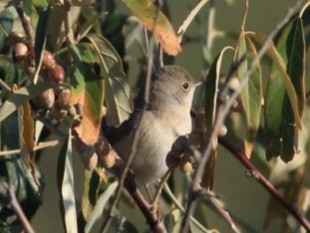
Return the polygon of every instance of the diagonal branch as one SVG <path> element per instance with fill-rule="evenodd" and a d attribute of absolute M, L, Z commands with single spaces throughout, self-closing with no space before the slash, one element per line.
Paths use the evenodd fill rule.
<path fill-rule="evenodd" d="M 250 171 L 253 176 L 274 198 L 292 214 L 295 218 L 307 231 L 308 232 L 310 232 L 310 224 L 309 222 L 303 214 L 293 205 L 287 202 L 284 198 L 272 184 L 265 178 L 261 172 L 257 170 L 257 169 L 246 156 L 245 153 L 233 145 L 223 138 L 219 138 L 219 143 L 229 151 Z"/>
<path fill-rule="evenodd" d="M 243 79 L 238 89 L 234 93 L 231 97 L 220 109 L 219 114 L 212 129 L 211 133 L 210 142 L 212 142 L 214 138 L 216 138 L 219 130 L 227 116 L 231 108 L 235 101 L 238 97 L 243 89 L 246 85 L 249 79 L 255 68 L 262 58 L 266 53 L 272 44 L 272 42 L 276 35 L 291 18 L 294 15 L 300 10 L 304 2 L 303 0 L 299 0 L 293 7 L 289 9 L 287 14 L 284 17 L 275 27 L 268 36 L 265 42 L 262 46 L 257 55 L 253 61 L 250 67 L 245 74 Z M 187 233 L 189 226 L 189 217 L 192 213 L 195 207 L 196 198 L 195 196 L 197 192 L 201 189 L 200 185 L 200 181 L 203 174 L 205 165 L 211 151 L 212 147 L 212 143 L 207 143 L 202 150 L 202 156 L 198 166 L 193 177 L 193 181 L 189 191 L 189 199 L 183 219 L 182 224 L 182 228 L 181 233 Z"/>

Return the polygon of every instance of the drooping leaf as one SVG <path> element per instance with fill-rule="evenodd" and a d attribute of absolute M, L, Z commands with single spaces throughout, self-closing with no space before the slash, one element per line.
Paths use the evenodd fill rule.
<path fill-rule="evenodd" d="M 248 81 L 247 89 L 248 95 L 248 103 L 246 110 L 243 104 L 247 118 L 247 127 L 248 125 L 245 141 L 244 140 L 245 148 L 245 152 L 249 157 L 251 153 L 256 139 L 257 132 L 259 128 L 261 111 L 261 105 L 263 96 L 262 93 L 262 73 L 261 68 L 259 63 L 255 68 L 251 76 Z M 250 38 L 251 37 L 246 36 L 246 42 L 248 54 L 247 60 L 248 64 L 252 64 L 253 61 L 257 55 L 256 49 L 253 43 Z"/>
<path fill-rule="evenodd" d="M 287 72 L 294 87 L 297 99 L 297 105 L 299 117 L 301 119 L 305 103 L 305 46 L 303 30 L 302 22 L 300 18 L 297 18 L 293 23 L 292 28 L 288 36 L 286 43 L 287 48 L 286 49 L 288 61 L 287 64 Z M 283 136 L 282 143 L 281 157 L 283 161 L 287 162 L 293 159 L 294 155 L 297 153 L 299 144 L 298 141 L 300 127 L 296 127 L 296 122 L 293 111 L 292 107 L 289 103 L 288 97 L 286 94 L 284 101 L 284 109 L 285 117 L 283 123 L 282 131 Z"/>
<path fill-rule="evenodd" d="M 125 4 L 141 22 L 145 28 L 146 28 L 151 32 L 154 28 L 154 23 L 156 23 L 155 29 L 154 33 L 160 42 L 164 51 L 170 55 L 177 55 L 181 50 L 181 48 L 173 28 L 167 17 L 166 17 L 162 11 L 158 11 L 158 8 L 154 5 L 152 1 L 148 0 L 122 0 Z"/>
<path fill-rule="evenodd" d="M 254 145 L 256 138 L 257 132 L 259 127 L 262 95 L 261 72 L 260 65 L 257 65 L 248 80 L 247 83 L 241 92 L 241 99 L 243 108 L 246 116 L 247 122 L 247 130 L 246 135 L 244 141 L 245 152 L 248 157 L 251 155 Z M 253 43 L 248 35 L 242 29 L 238 42 L 234 58 L 235 62 L 240 61 L 242 57 L 246 56 L 245 60 L 240 65 L 237 71 L 237 76 L 240 82 L 242 82 L 247 71 L 255 58 L 257 54 L 256 49 Z"/>
<path fill-rule="evenodd" d="M 109 125 L 114 126 L 118 125 L 126 119 L 127 119 L 130 112 L 132 111 L 130 99 L 130 90 L 129 86 L 128 81 L 124 73 L 121 59 L 113 47 L 105 38 L 95 34 L 91 34 L 87 36 L 87 37 L 94 46 L 98 56 L 100 62 L 101 68 L 101 76 L 107 77 L 107 81 L 105 83 L 105 101 L 107 109 L 107 113 L 106 118 Z"/>
<path fill-rule="evenodd" d="M 278 51 L 272 46 L 269 52 L 274 61 L 271 70 L 271 75 L 265 98 L 266 104 L 265 112 L 266 132 L 266 152 L 267 160 L 280 155 L 285 162 L 290 161 L 294 156 L 298 149 L 298 136 L 300 128 L 300 121 L 305 103 L 305 44 L 301 18 L 296 18 L 289 24 L 285 28 L 278 42 Z"/>
<path fill-rule="evenodd" d="M 6 101 L 1 105 L 0 110 L 0 122 L 2 121 L 24 103 L 28 101 L 43 91 L 51 88 L 55 88 L 56 86 L 55 84 L 48 82 L 41 82 L 36 85 L 32 84 L 31 84 L 25 87 L 19 89 L 10 95 Z"/>
<path fill-rule="evenodd" d="M 214 123 L 217 112 L 218 88 L 220 75 L 220 71 L 222 63 L 222 59 L 224 54 L 228 49 L 232 49 L 232 47 L 225 47 L 221 52 L 215 59 L 211 66 L 210 70 L 207 76 L 205 86 L 205 91 L 206 95 L 205 98 L 205 102 L 206 124 L 207 134 L 210 134 Z M 212 189 L 215 163 L 216 155 L 217 140 L 213 142 L 212 141 L 213 147 L 205 167 L 205 171 L 201 182 L 201 186 L 207 189 Z"/>
<path fill-rule="evenodd" d="M 77 221 L 77 216 L 75 194 L 74 183 L 74 179 L 72 159 L 72 143 L 71 132 L 69 132 L 68 137 L 65 141 L 63 145 L 59 154 L 58 164 L 57 168 L 58 182 L 59 192 L 61 201 L 59 202 L 64 225 L 65 232 L 70 233 L 74 233 L 78 232 Z"/>
<path fill-rule="evenodd" d="M 282 130 L 281 132 L 283 117 L 283 111 L 285 92 L 285 86 L 278 68 L 273 62 L 271 66 L 269 78 L 264 100 L 265 104 L 264 110 L 265 124 L 265 134 L 266 152 L 266 156 L 269 161 L 272 158 L 280 155 L 281 149 L 281 144 Z M 286 42 L 288 34 L 290 30 L 289 24 L 283 31 L 279 39 L 276 47 L 283 60 L 287 62 L 286 47 Z"/>
<path fill-rule="evenodd" d="M 95 52 L 93 46 L 89 43 L 80 43 L 76 48 L 71 50 L 73 55 L 75 65 L 72 69 L 71 80 L 71 89 L 72 93 L 70 101 L 71 105 L 77 104 L 81 105 L 83 110 L 83 114 L 81 123 L 75 129 L 82 141 L 88 145 L 92 145 L 97 142 L 99 134 L 101 122 L 102 114 L 102 109 L 104 98 L 104 77 L 101 77 L 94 69 L 95 56 Z"/>

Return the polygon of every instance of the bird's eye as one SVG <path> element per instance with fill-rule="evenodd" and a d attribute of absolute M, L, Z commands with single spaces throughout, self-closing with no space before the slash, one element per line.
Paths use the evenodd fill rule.
<path fill-rule="evenodd" d="M 182 85 L 182 87 L 184 91 L 188 91 L 190 86 L 188 82 L 183 82 Z"/>

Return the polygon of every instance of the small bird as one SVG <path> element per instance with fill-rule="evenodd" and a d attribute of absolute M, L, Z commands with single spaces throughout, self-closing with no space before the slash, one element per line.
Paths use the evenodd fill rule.
<path fill-rule="evenodd" d="M 152 75 L 151 79 L 149 101 L 142 110 L 136 110 L 131 114 L 130 118 L 117 129 L 115 129 L 126 133 L 121 139 L 114 140 L 110 140 L 108 135 L 107 137 L 115 151 L 122 159 L 127 160 L 131 152 L 135 133 L 137 133 L 135 153 L 131 165 L 137 181 L 144 184 L 151 183 L 161 178 L 167 172 L 168 168 L 166 164 L 166 157 L 176 139 L 180 136 L 186 135 L 190 133 L 192 129 L 192 123 L 190 113 L 194 92 L 198 84 L 186 70 L 180 66 L 168 65 L 160 68 Z"/>

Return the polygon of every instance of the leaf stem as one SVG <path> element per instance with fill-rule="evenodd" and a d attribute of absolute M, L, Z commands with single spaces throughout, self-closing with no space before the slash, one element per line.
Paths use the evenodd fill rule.
<path fill-rule="evenodd" d="M 40 143 L 32 149 L 34 150 L 32 151 L 36 151 L 44 149 L 49 147 L 53 147 L 59 144 L 59 140 L 58 139 L 54 139 L 56 140 L 53 140 L 45 142 Z M 15 149 L 17 150 L 4 151 L 0 151 L 0 156 L 12 155 L 13 154 L 21 153 L 22 150 L 20 149 Z"/>
<path fill-rule="evenodd" d="M 34 34 L 34 32 L 29 18 L 25 13 L 22 7 L 20 2 L 14 5 L 14 6 L 18 15 L 20 19 L 24 30 L 26 35 L 29 48 L 32 49 L 34 48 L 35 39 Z"/>

